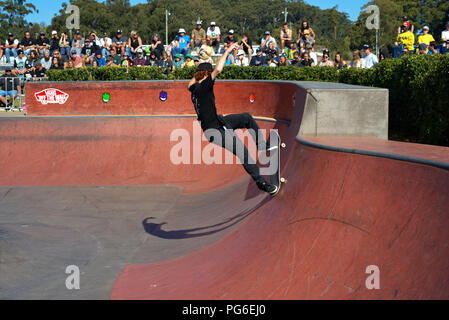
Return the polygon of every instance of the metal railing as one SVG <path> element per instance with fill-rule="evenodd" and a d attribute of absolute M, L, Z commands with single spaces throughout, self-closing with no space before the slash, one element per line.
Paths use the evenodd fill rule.
<path fill-rule="evenodd" d="M 48 80 L 47 78 L 27 77 L 2 77 L 0 80 L 0 87 L 2 88 L 0 91 L 5 91 L 6 93 L 10 91 L 18 91 L 17 95 L 13 95 L 11 96 L 6 94 L 5 98 L 7 101 L 7 105 L 0 105 L 0 112 L 26 112 L 25 87 L 26 89 L 25 83 L 30 82 L 44 81 Z M 14 86 L 15 82 L 17 83 L 17 80 L 20 87 L 20 91 L 17 90 L 17 86 Z M 9 89 L 11 88 L 10 84 L 9 86 L 6 84 L 12 83 L 12 90 L 2 90 L 5 89 Z"/>

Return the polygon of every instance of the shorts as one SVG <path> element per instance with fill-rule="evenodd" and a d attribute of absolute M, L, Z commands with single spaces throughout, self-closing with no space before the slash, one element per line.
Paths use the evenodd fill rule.
<path fill-rule="evenodd" d="M 0 91 L 0 96 L 4 97 L 11 96 L 16 96 L 18 95 L 18 91 L 16 90 L 12 90 L 10 91 Z"/>

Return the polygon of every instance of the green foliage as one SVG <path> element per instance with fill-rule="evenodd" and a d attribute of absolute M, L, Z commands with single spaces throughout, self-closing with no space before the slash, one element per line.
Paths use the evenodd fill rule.
<path fill-rule="evenodd" d="M 385 60 L 372 69 L 344 69 L 339 72 L 336 68 L 324 67 L 307 68 L 289 67 L 239 67 L 233 66 L 225 67 L 219 78 L 237 80 L 265 80 L 337 82 L 356 85 L 386 88 L 390 90 L 390 128 L 391 138 L 396 139 L 422 143 L 449 146 L 449 113 L 447 92 L 449 92 L 449 55 L 421 55 Z M 167 77 L 161 68 L 147 67 L 121 68 L 107 67 L 105 68 L 91 68 L 68 70 L 48 70 L 49 81 L 95 81 L 118 80 L 190 80 L 194 76 L 195 68 L 176 69 Z"/>
<path fill-rule="evenodd" d="M 8 0 L 4 1 L 0 1 L 0 38 L 2 42 L 5 40 L 8 32 L 13 32 L 18 39 L 20 40 L 25 30 L 29 29 L 34 25 L 27 22 L 24 17 L 29 14 L 38 11 L 34 5 L 30 3 L 27 3 L 27 0 Z"/>

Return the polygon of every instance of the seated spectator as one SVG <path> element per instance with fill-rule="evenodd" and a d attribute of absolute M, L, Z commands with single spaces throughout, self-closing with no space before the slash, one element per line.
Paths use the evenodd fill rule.
<path fill-rule="evenodd" d="M 36 63 L 37 62 L 41 59 L 40 58 L 36 50 L 31 50 L 30 53 L 28 60 L 29 63 L 32 68 L 34 68 Z"/>
<path fill-rule="evenodd" d="M 60 52 L 63 57 L 70 57 L 71 53 L 72 40 L 71 40 L 69 36 L 66 32 L 62 32 L 61 35 L 61 37 L 59 42 Z"/>
<path fill-rule="evenodd" d="M 0 77 L 0 101 L 6 106 L 6 110 L 8 110 L 12 107 L 11 105 L 14 100 L 17 96 L 21 94 L 21 88 L 19 79 L 13 74 L 11 68 L 7 67 L 5 70 L 5 74 Z M 5 100 L 9 95 L 10 101 Z"/>
<path fill-rule="evenodd" d="M 366 68 L 365 60 L 363 59 L 362 58 L 361 52 L 358 50 L 354 50 L 353 53 L 353 58 L 349 65 L 350 68 Z"/>
<path fill-rule="evenodd" d="M 403 23 L 401 27 L 398 28 L 398 34 L 402 33 L 402 29 L 401 31 L 402 26 L 403 26 L 407 27 L 408 30 L 410 30 L 410 32 L 414 33 L 414 30 L 415 26 L 411 24 L 410 19 L 407 17 L 403 17 Z"/>
<path fill-rule="evenodd" d="M 136 52 L 137 56 L 133 59 L 133 66 L 141 67 L 145 66 L 147 62 L 144 56 L 143 55 L 143 51 L 140 47 Z"/>
<path fill-rule="evenodd" d="M 32 74 L 33 78 L 45 78 L 47 77 L 46 73 L 47 69 L 43 66 L 41 62 L 37 62 L 33 72 Z"/>
<path fill-rule="evenodd" d="M 183 68 L 184 64 L 184 62 L 182 58 L 182 55 L 180 54 L 176 54 L 174 57 L 175 59 L 173 63 L 173 69 L 178 69 Z"/>
<path fill-rule="evenodd" d="M 283 27 L 280 32 L 281 46 L 281 51 L 283 51 L 285 47 L 286 46 L 287 46 L 286 42 L 292 42 L 292 31 L 289 27 L 287 22 L 283 24 Z"/>
<path fill-rule="evenodd" d="M 333 67 L 334 65 L 334 64 L 330 59 L 330 54 L 329 50 L 325 49 L 324 51 L 323 49 L 323 56 L 322 60 L 319 64 L 320 67 Z"/>
<path fill-rule="evenodd" d="M 22 49 L 27 57 L 30 56 L 31 51 L 34 50 L 35 50 L 35 40 L 31 37 L 31 33 L 28 31 L 27 30 L 24 34 L 24 38 L 21 41 L 19 45 L 20 49 Z"/>
<path fill-rule="evenodd" d="M 314 63 L 313 58 L 312 60 L 308 51 L 306 51 L 302 53 L 302 59 L 300 65 L 302 67 L 314 67 L 315 65 L 315 61 Z"/>
<path fill-rule="evenodd" d="M 234 35 L 234 30 L 232 29 L 228 31 L 228 36 L 224 38 L 224 42 L 223 40 L 224 46 L 224 50 L 226 50 L 233 44 L 237 42 L 237 40 Z"/>
<path fill-rule="evenodd" d="M 301 27 L 298 31 L 298 39 L 297 43 L 300 48 L 301 44 L 305 47 L 309 44 L 314 45 L 315 43 L 315 34 L 313 30 L 310 26 L 308 21 L 303 21 Z"/>
<path fill-rule="evenodd" d="M 206 32 L 202 27 L 202 21 L 200 20 L 198 21 L 197 22 L 197 27 L 192 31 L 191 38 L 191 46 L 192 50 L 196 50 L 198 54 L 203 44 L 205 44 L 206 38 Z"/>
<path fill-rule="evenodd" d="M 401 33 L 397 35 L 399 36 L 397 38 L 397 42 L 399 45 L 403 45 L 409 52 L 413 52 L 414 50 L 415 37 L 413 33 L 409 31 L 409 30 L 406 24 L 404 24 L 401 28 Z"/>
<path fill-rule="evenodd" d="M 310 44 L 306 46 L 306 50 L 309 54 L 309 57 L 313 60 L 315 67 L 318 63 L 318 57 L 315 51 L 314 50 L 314 45 Z"/>
<path fill-rule="evenodd" d="M 155 51 L 157 59 L 161 60 L 162 54 L 165 50 L 159 35 L 158 34 L 154 34 L 152 38 L 151 45 L 148 52 Z"/>
<path fill-rule="evenodd" d="M 52 36 L 50 40 L 50 53 L 52 54 L 55 50 L 60 51 L 60 44 L 59 46 L 60 40 L 57 31 L 52 31 Z"/>
<path fill-rule="evenodd" d="M 211 46 L 214 48 L 215 52 L 215 53 L 219 54 L 220 44 L 221 38 L 221 34 L 220 29 L 216 24 L 215 22 L 211 22 L 211 24 L 207 31 L 206 36 L 207 40 L 211 40 Z"/>
<path fill-rule="evenodd" d="M 261 48 L 258 48 L 256 51 L 256 56 L 252 57 L 250 64 L 250 66 L 263 66 L 265 62 L 263 55 L 262 57 L 262 52 Z"/>
<path fill-rule="evenodd" d="M 249 66 L 249 62 L 248 57 L 245 56 L 245 52 L 243 50 L 239 50 L 237 54 L 237 57 L 235 63 L 236 66 L 244 67 Z"/>
<path fill-rule="evenodd" d="M 91 67 L 96 68 L 100 67 L 99 66 L 98 61 L 97 60 L 93 60 L 92 63 Z"/>
<path fill-rule="evenodd" d="M 295 42 L 286 40 L 285 47 L 283 51 L 283 54 L 285 54 L 287 58 L 290 62 L 293 62 L 295 58 L 295 53 L 298 52 L 295 47 Z"/>
<path fill-rule="evenodd" d="M 410 55 L 410 52 L 407 47 L 404 47 L 402 51 L 402 56 L 406 56 Z"/>
<path fill-rule="evenodd" d="M 75 51 L 76 49 L 76 54 L 81 57 L 82 53 L 82 50 L 84 46 L 84 39 L 81 34 L 79 30 L 78 29 L 75 33 L 75 36 L 72 42 L 72 53 L 74 49 Z"/>
<path fill-rule="evenodd" d="M 211 45 L 212 41 L 213 40 L 208 39 L 207 41 L 206 39 L 206 44 L 202 46 L 199 55 L 199 59 L 200 57 L 201 62 L 206 63 L 213 63 L 212 56 L 214 53 L 214 51 Z"/>
<path fill-rule="evenodd" d="M 225 62 L 225 66 L 228 66 L 235 65 L 235 60 L 236 60 L 234 56 L 234 52 L 232 52 L 227 58 Z"/>
<path fill-rule="evenodd" d="M 418 37 L 418 44 L 425 44 L 428 46 L 430 43 L 435 41 L 434 37 L 429 33 L 429 29 L 430 30 L 428 26 L 424 26 L 422 30 L 423 34 Z"/>
<path fill-rule="evenodd" d="M 420 55 L 427 54 L 428 54 L 428 47 L 425 43 L 421 43 L 420 45 L 419 43 L 419 53 Z"/>
<path fill-rule="evenodd" d="M 113 38 L 112 43 L 112 48 L 114 48 L 117 53 L 118 54 L 122 56 L 123 58 L 126 51 L 127 38 L 126 37 L 122 35 L 122 30 L 118 30 L 115 37 Z"/>
<path fill-rule="evenodd" d="M 334 66 L 337 67 L 338 70 L 340 70 L 348 67 L 347 63 L 343 60 L 342 54 L 339 52 L 337 52 L 335 56 Z"/>
<path fill-rule="evenodd" d="M 60 61 L 60 63 L 65 69 L 66 65 L 67 61 L 68 63 L 68 59 L 65 55 L 61 55 L 61 53 L 57 50 L 56 49 L 53 53 L 53 58 L 57 57 Z"/>
<path fill-rule="evenodd" d="M 449 54 L 449 40 L 447 40 L 442 46 L 442 48 L 441 53 L 444 54 Z"/>
<path fill-rule="evenodd" d="M 56 57 L 53 57 L 52 59 L 52 63 L 50 69 L 51 70 L 63 70 L 64 68 L 62 64 L 60 59 Z"/>
<path fill-rule="evenodd" d="M 111 48 L 110 55 L 113 59 L 113 61 L 114 65 L 119 66 L 121 65 L 122 60 L 120 55 L 118 54 L 117 53 L 115 48 Z"/>
<path fill-rule="evenodd" d="M 5 43 L 5 51 L 6 61 L 7 63 L 11 63 L 11 56 L 14 60 L 18 55 L 19 40 L 15 38 L 14 34 L 12 33 L 8 33 L 8 37 Z"/>
<path fill-rule="evenodd" d="M 179 50 L 179 38 L 177 37 L 175 37 L 173 41 L 168 45 L 166 53 L 167 52 L 171 58 L 173 58 L 176 51 Z"/>
<path fill-rule="evenodd" d="M 193 58 L 191 54 L 187 54 L 186 57 L 186 59 L 183 67 L 186 68 L 196 67 L 195 66 L 195 62 L 194 64 Z"/>
<path fill-rule="evenodd" d="M 28 60 L 24 53 L 23 49 L 19 49 L 18 51 L 18 55 L 19 56 L 14 59 L 14 68 L 13 73 L 14 75 L 19 77 L 23 77 L 30 71 L 31 67 L 28 62 Z"/>
<path fill-rule="evenodd" d="M 290 63 L 287 57 L 284 54 L 280 56 L 279 60 L 279 64 L 278 66 L 280 67 L 285 66 L 289 66 L 290 64 Z"/>
<path fill-rule="evenodd" d="M 73 49 L 72 51 L 71 60 L 72 64 L 73 62 L 73 67 L 76 69 L 85 67 L 84 66 L 83 59 L 77 54 L 77 50 Z"/>
<path fill-rule="evenodd" d="M 100 40 L 97 35 L 95 31 L 91 31 L 89 35 L 89 39 L 90 39 L 92 43 L 96 45 L 96 47 L 100 48 L 101 43 Z"/>
<path fill-rule="evenodd" d="M 194 57 L 193 60 L 196 68 L 197 67 L 201 64 L 201 63 L 198 57 Z"/>
<path fill-rule="evenodd" d="M 133 62 L 130 57 L 130 53 L 126 51 L 125 50 L 124 57 L 121 63 L 121 67 L 123 67 L 128 68 L 133 66 Z"/>
<path fill-rule="evenodd" d="M 48 70 L 50 69 L 52 62 L 49 49 L 48 51 L 47 49 L 45 52 L 44 50 L 44 56 L 40 61 L 45 69 Z"/>
<path fill-rule="evenodd" d="M 99 41 L 99 46 L 100 46 L 102 51 L 102 55 L 107 58 L 110 54 L 112 47 L 112 39 L 108 37 L 108 33 L 104 33 L 102 38 Z"/>
<path fill-rule="evenodd" d="M 251 58 L 253 53 L 252 42 L 247 33 L 244 33 L 242 39 L 240 43 L 240 49 L 243 50 L 250 60 Z"/>
<path fill-rule="evenodd" d="M 179 43 L 178 47 L 173 47 L 172 50 L 172 55 L 181 54 L 185 57 L 186 55 L 190 53 L 190 38 L 187 34 L 186 36 L 186 31 L 182 28 L 180 28 L 178 32 L 178 36 L 177 36 Z"/>
<path fill-rule="evenodd" d="M 155 67 L 159 66 L 159 59 L 157 58 L 157 54 L 155 50 L 154 50 L 146 57 L 146 61 L 145 65 L 148 66 Z"/>
<path fill-rule="evenodd" d="M 169 56 L 165 51 L 163 52 L 162 53 L 161 59 L 159 62 L 159 68 L 160 66 L 163 70 L 164 68 L 164 73 L 168 75 L 172 70 L 172 62 L 169 58 Z"/>
<path fill-rule="evenodd" d="M 271 56 L 267 56 L 266 61 L 266 66 L 271 67 L 276 67 L 279 65 L 274 62 L 274 58 Z"/>
<path fill-rule="evenodd" d="M 46 36 L 45 32 L 41 32 L 39 37 L 36 41 L 37 50 L 41 56 L 45 51 L 50 49 L 50 42 L 46 37 Z"/>
<path fill-rule="evenodd" d="M 117 67 L 117 65 L 115 64 L 113 59 L 112 56 L 110 56 L 110 55 L 106 57 L 106 67 Z"/>
<path fill-rule="evenodd" d="M 94 57 L 92 62 L 97 62 L 95 63 L 99 66 L 97 67 L 105 67 L 107 65 L 106 60 L 103 56 L 101 50 L 97 49 L 95 53 L 95 57 Z"/>
<path fill-rule="evenodd" d="M 291 62 L 291 65 L 297 67 L 299 67 L 301 62 L 301 57 L 299 52 L 297 50 L 294 54 L 294 58 Z"/>
<path fill-rule="evenodd" d="M 138 36 L 137 32 L 133 30 L 132 32 L 131 30 L 131 36 L 128 40 L 128 47 L 131 52 L 131 56 L 134 58 L 137 57 L 137 51 L 138 49 L 142 49 L 142 41 L 140 36 Z"/>
<path fill-rule="evenodd" d="M 440 50 L 437 41 L 436 43 L 435 41 L 430 43 L 428 49 L 429 47 L 429 54 L 439 54 L 440 52 Z"/>
<path fill-rule="evenodd" d="M 365 44 L 363 47 L 363 49 L 365 53 L 362 58 L 365 60 L 365 68 L 372 68 L 376 65 L 378 64 L 378 59 L 376 55 L 371 52 L 371 48 L 369 44 Z"/>
<path fill-rule="evenodd" d="M 446 42 L 449 41 L 449 20 L 446 24 L 446 30 L 442 31 L 442 36 L 441 34 L 442 42 Z"/>
<path fill-rule="evenodd" d="M 93 42 L 92 42 L 90 38 L 88 37 L 87 37 L 84 42 L 84 45 L 81 51 L 81 56 L 86 60 L 93 59 L 94 56 L 96 51 L 101 49 Z M 92 61 L 88 62 L 90 64 L 91 62 Z"/>
<path fill-rule="evenodd" d="M 273 43 L 273 47 L 277 47 L 277 45 L 276 40 L 272 37 L 270 32 L 266 30 L 264 38 L 261 39 L 260 46 L 263 52 L 267 52 L 267 51 L 269 48 L 270 43 Z"/>
<path fill-rule="evenodd" d="M 75 69 L 74 64 L 72 60 L 69 60 L 66 65 L 66 69 L 68 70 Z"/>

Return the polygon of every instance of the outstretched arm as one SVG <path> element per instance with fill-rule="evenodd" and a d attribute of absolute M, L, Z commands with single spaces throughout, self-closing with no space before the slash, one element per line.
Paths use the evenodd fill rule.
<path fill-rule="evenodd" d="M 224 66 L 229 55 L 230 54 L 235 50 L 239 48 L 239 47 L 238 43 L 233 43 L 225 52 L 217 64 L 215 69 L 212 73 L 211 78 L 212 76 L 212 80 L 215 80 L 219 74 L 223 71 Z"/>

